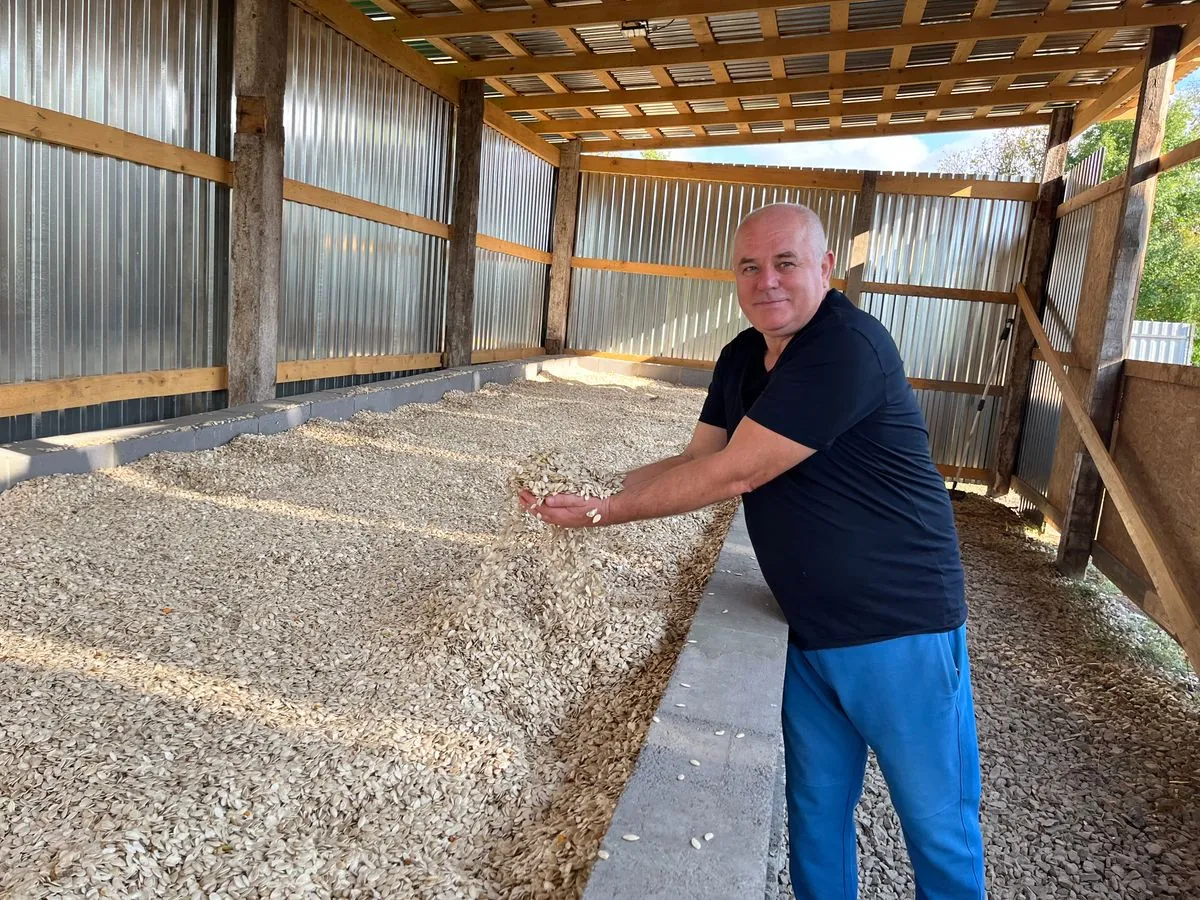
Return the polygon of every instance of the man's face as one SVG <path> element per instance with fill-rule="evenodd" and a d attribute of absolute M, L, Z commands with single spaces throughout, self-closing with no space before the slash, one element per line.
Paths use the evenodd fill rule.
<path fill-rule="evenodd" d="M 781 211 L 753 219 L 742 227 L 735 240 L 733 258 L 739 304 L 752 326 L 766 336 L 787 337 L 797 333 L 812 318 L 828 290 L 834 259 L 830 251 L 820 252 L 809 239 L 806 226 L 793 212 Z"/>

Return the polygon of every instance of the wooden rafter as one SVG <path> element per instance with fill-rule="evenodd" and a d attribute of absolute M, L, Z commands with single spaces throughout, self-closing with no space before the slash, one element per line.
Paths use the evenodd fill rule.
<path fill-rule="evenodd" d="M 907 0 L 903 11 L 901 25 L 906 26 L 919 25 L 922 20 L 927 0 Z M 902 74 L 908 64 L 912 44 L 898 44 L 893 49 L 890 64 L 891 74 L 896 75 Z M 882 100 L 889 101 L 896 98 L 901 82 L 894 81 L 885 83 Z M 890 119 L 890 113 L 883 113 L 878 120 L 879 124 L 887 124 Z M 945 83 L 949 78 L 941 78 L 940 82 Z"/>
<path fill-rule="evenodd" d="M 966 62 L 974 50 L 977 41 L 973 37 L 957 42 L 951 61 L 952 65 Z M 997 0 L 978 0 L 972 15 L 972 21 L 980 21 L 990 18 L 997 4 Z M 939 82 L 937 92 L 939 96 L 951 95 L 956 81 L 947 79 Z M 985 109 L 976 114 L 986 115 L 989 110 Z M 931 121 L 931 114 L 927 114 L 926 119 Z M 1008 75 L 1012 72 L 1006 72 L 1001 75 Z M 1012 86 L 1010 81 L 1006 87 Z"/>
<path fill-rule="evenodd" d="M 698 45 L 703 46 L 713 45 L 716 43 L 706 16 L 691 16 L 688 21 Z M 716 84 L 729 85 L 731 81 L 727 69 L 723 63 L 711 63 L 708 68 Z M 740 111 L 741 107 L 736 98 L 726 96 L 725 101 L 727 110 L 732 113 Z M 749 129 L 745 123 L 740 123 L 737 128 L 743 133 L 748 133 Z"/>
<path fill-rule="evenodd" d="M 1024 127 L 1044 125 L 1048 119 L 1044 113 L 1012 116 L 993 116 L 985 119 L 969 118 L 898 124 L 858 126 L 845 126 L 834 128 L 799 129 L 793 132 L 743 134 L 707 136 L 703 139 L 689 138 L 667 138 L 647 140 L 588 141 L 583 144 L 584 152 L 679 148 L 703 146 L 729 146 L 745 144 L 768 144 L 904 134 L 917 134 L 1008 127 Z"/>
<path fill-rule="evenodd" d="M 658 89 L 623 90 L 501 98 L 493 102 L 505 111 L 563 108 L 572 108 L 584 104 L 595 106 L 621 105 L 638 102 L 644 103 L 713 100 L 789 95 L 794 93 L 940 82 L 996 77 L 1006 74 L 1055 74 L 1069 66 L 1069 71 L 1109 66 L 1135 66 L 1142 60 L 1139 52 L 1130 52 L 1042 57 L 1020 60 L 992 60 L 892 71 L 853 72 L 842 75 L 816 74 L 764 81 Z"/>
<path fill-rule="evenodd" d="M 774 57 L 891 48 L 899 44 L 951 43 L 970 38 L 983 39 L 1010 37 L 1043 36 L 1056 33 L 1105 28 L 1143 27 L 1187 22 L 1192 14 L 1190 6 L 1169 5 L 1130 10 L 1123 8 L 1094 12 L 1002 17 L 980 22 L 967 21 L 940 25 L 918 25 L 850 31 L 843 34 L 824 34 L 669 50 L 637 50 L 630 52 L 490 60 L 447 66 L 456 76 L 476 78 L 580 72 L 620 68 L 704 64 L 737 60 L 756 60 Z"/>
<path fill-rule="evenodd" d="M 833 129 L 839 128 L 842 115 L 871 115 L 899 113 L 925 112 L 935 120 L 939 112 L 968 105 L 989 108 L 1009 101 L 1013 94 L 1019 96 L 1020 92 L 1011 90 L 909 98 L 886 101 L 831 102 L 792 109 L 798 120 L 828 118 Z M 641 118 L 607 119 L 604 124 L 614 130 L 635 129 L 650 123 L 659 127 L 688 127 L 692 128 L 730 123 L 757 123 L 779 121 L 779 109 L 755 109 L 732 114 L 727 112 L 675 115 L 658 115 Z M 536 134 L 574 134 L 593 131 L 595 127 L 576 119 L 536 122 L 527 127 Z M 1057 89 L 1048 97 L 1051 102 L 1093 99 L 1103 92 L 1103 86 L 1067 86 Z"/>

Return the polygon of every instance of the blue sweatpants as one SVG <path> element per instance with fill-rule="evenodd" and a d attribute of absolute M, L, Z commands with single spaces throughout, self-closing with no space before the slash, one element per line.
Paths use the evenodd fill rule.
<path fill-rule="evenodd" d="M 899 817 L 915 875 L 917 900 L 974 900 L 985 897 L 983 853 L 979 816 L 980 784 L 978 748 L 964 625 L 953 631 L 899 638 L 846 648 L 806 651 L 789 646 L 782 708 L 789 829 L 791 878 L 797 900 L 850 900 L 857 897 L 857 865 L 854 809 L 862 793 L 868 745 L 874 750 Z"/>

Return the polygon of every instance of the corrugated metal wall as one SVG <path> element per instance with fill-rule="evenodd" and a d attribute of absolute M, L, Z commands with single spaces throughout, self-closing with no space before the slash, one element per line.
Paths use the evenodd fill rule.
<path fill-rule="evenodd" d="M 453 106 L 307 14 L 292 7 L 289 22 L 289 65 L 285 104 L 285 177 L 435 220 L 448 223 L 452 158 Z M 284 204 L 283 269 L 278 348 L 280 361 L 441 351 L 445 297 L 446 240 L 288 201 Z M 392 372 L 377 375 L 294 383 L 279 390 L 288 394 L 389 377 Z"/>
<path fill-rule="evenodd" d="M 481 188 L 478 233 L 549 252 L 556 168 L 493 129 L 484 128 L 481 167 Z M 483 249 L 477 250 L 475 285 L 474 350 L 541 347 L 542 343 L 549 265 Z"/>
<path fill-rule="evenodd" d="M 732 236 L 740 219 L 756 207 L 775 202 L 797 202 L 810 206 L 823 218 L 836 259 L 835 276 L 844 276 L 857 193 L 843 191 L 794 189 L 584 173 L 576 256 L 728 270 Z M 1031 204 L 1019 201 L 880 194 L 876 197 L 875 224 L 865 271 L 866 280 L 985 290 L 1012 290 L 1020 276 Z M 568 343 L 570 347 L 616 353 L 715 360 L 724 344 L 748 325 L 740 311 L 733 282 L 647 275 L 581 268 L 573 271 Z M 1015 315 L 1014 307 L 1000 304 L 864 293 L 862 305 L 888 327 L 903 354 L 910 377 L 983 383 L 1006 320 Z M 919 390 L 938 463 L 988 467 L 1000 403 L 989 398 L 971 446 L 962 446 L 975 396 Z M 1004 347 L 999 372 L 1008 359 Z"/>
<path fill-rule="evenodd" d="M 1094 214 L 1094 205 L 1087 205 L 1069 213 L 1060 220 L 1054 255 L 1047 285 L 1047 307 L 1043 317 L 1048 338 L 1055 350 L 1070 351 L 1079 308 Z M 1048 493 L 1059 429 L 1062 397 L 1048 365 L 1036 359 L 1032 365 L 1025 417 L 1015 471 L 1018 476 L 1044 496 Z M 1067 201 L 1101 182 L 1105 149 L 1101 148 L 1080 163 L 1065 176 L 1064 197 Z"/>
<path fill-rule="evenodd" d="M 1195 332 L 1195 327 L 1188 323 L 1134 320 L 1132 335 L 1128 356 L 1132 359 L 1186 365 L 1190 365 L 1192 361 Z"/>
<path fill-rule="evenodd" d="M 204 180 L 0 134 L 0 383 L 224 364 L 226 330 L 228 189 Z M 229 51 L 222 0 L 10 0 L 0 5 L 0 95 L 93 120 L 198 151 L 228 156 L 230 114 L 228 82 L 222 82 L 222 55 Z M 0 443 L 154 420 L 206 410 L 223 404 L 223 393 L 140 400 L 0 419 Z"/>

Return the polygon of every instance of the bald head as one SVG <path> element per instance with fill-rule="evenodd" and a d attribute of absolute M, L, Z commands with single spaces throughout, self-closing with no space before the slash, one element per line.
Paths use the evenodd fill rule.
<path fill-rule="evenodd" d="M 771 230 L 794 228 L 803 234 L 803 243 L 818 257 L 827 250 L 827 241 L 823 225 L 819 217 L 809 208 L 803 205 L 787 203 L 776 203 L 761 207 L 746 215 L 739 225 L 734 237 L 734 263 L 736 268 L 739 257 L 739 239 L 746 234 L 753 234 L 763 228 Z"/>

